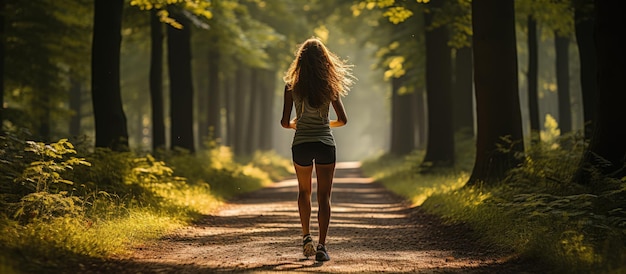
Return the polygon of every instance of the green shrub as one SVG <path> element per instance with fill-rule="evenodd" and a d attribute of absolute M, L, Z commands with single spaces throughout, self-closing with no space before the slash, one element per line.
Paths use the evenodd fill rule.
<path fill-rule="evenodd" d="M 460 222 L 468 224 L 495 248 L 512 249 L 524 256 L 539 259 L 553 266 L 557 271 L 565 273 L 621 273 L 626 267 L 626 177 L 619 180 L 602 177 L 597 172 L 593 180 L 584 186 L 571 181 L 586 144 L 580 135 L 571 134 L 559 138 L 555 138 L 530 147 L 523 157 L 523 164 L 510 172 L 505 180 L 495 187 L 478 186 L 464 187 L 469 174 L 465 169 L 444 169 L 431 173 L 421 173 L 420 152 L 416 152 L 404 158 L 397 158 L 387 155 L 366 162 L 363 166 L 367 174 L 382 182 L 389 189 L 412 200 L 415 205 L 420 205 L 428 211 L 436 214 L 451 222 Z"/>
<path fill-rule="evenodd" d="M 29 272 L 38 272 L 45 268 L 58 266 L 73 260 L 82 260 L 88 257 L 99 258 L 125 253 L 132 246 L 148 239 L 153 239 L 213 211 L 227 198 L 264 186 L 283 173 L 286 164 L 277 156 L 267 152 L 255 159 L 255 163 L 242 164 L 235 162 L 229 148 L 216 146 L 193 155 L 180 151 L 159 153 L 158 158 L 148 154 L 140 156 L 130 152 L 122 153 L 100 148 L 92 149 L 82 143 L 75 148 L 68 140 L 62 139 L 55 143 L 47 144 L 25 140 L 11 133 L 0 137 L 0 241 L 0 273 L 12 273 L 19 269 L 25 269 Z"/>

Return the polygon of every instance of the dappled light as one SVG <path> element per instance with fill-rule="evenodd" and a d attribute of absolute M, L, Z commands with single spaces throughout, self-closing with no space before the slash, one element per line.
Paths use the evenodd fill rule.
<path fill-rule="evenodd" d="M 141 252 L 135 254 L 133 262 L 150 271 L 174 271 L 189 263 L 198 271 L 218 271 L 222 269 L 236 268 L 240 271 L 277 271 L 310 269 L 314 271 L 333 272 L 370 272 L 389 271 L 400 272 L 435 269 L 448 271 L 497 268 L 507 264 L 507 256 L 493 260 L 481 257 L 481 247 L 474 246 L 467 254 L 441 248 L 449 239 L 438 242 L 431 239 L 430 233 L 441 233 L 437 239 L 449 237 L 458 240 L 459 235 L 451 235 L 462 231 L 446 232 L 444 225 L 428 216 L 414 215 L 420 210 L 408 207 L 404 200 L 386 191 L 371 179 L 358 176 L 358 163 L 338 163 L 337 177 L 334 185 L 333 200 L 332 239 L 329 243 L 334 258 L 332 263 L 324 264 L 299 256 L 298 246 L 294 244 L 299 235 L 300 225 L 297 220 L 297 206 L 293 198 L 297 195 L 297 182 L 292 179 L 279 182 L 266 189 L 240 197 L 214 215 L 208 216 L 194 226 L 179 230 L 164 240 L 169 251 L 166 255 L 161 252 L 162 246 L 158 243 L 142 245 Z M 313 215 L 317 214 L 315 201 Z M 373 259 L 378 264 L 369 264 Z M 314 224 L 313 233 L 318 229 Z"/>
<path fill-rule="evenodd" d="M 575 0 L 534 1 L 530 0 L 289 0 L 124 0 L 34 1 L 0 0 L 0 273 L 139 273 L 288 272 L 567 273 L 626 273 L 626 132 L 622 129 L 626 116 L 624 81 L 626 62 L 622 39 L 626 34 L 625 1 Z"/>

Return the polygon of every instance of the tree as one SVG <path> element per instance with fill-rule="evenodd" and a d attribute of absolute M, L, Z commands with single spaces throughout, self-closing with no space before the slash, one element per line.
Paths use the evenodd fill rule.
<path fill-rule="evenodd" d="M 592 169 L 599 171 L 601 175 L 620 179 L 626 175 L 626 132 L 618 128 L 626 118 L 626 109 L 623 104 L 626 100 L 626 91 L 623 84 L 623 78 L 626 73 L 626 69 L 623 65 L 626 60 L 620 38 L 626 35 L 626 31 L 623 27 L 626 23 L 626 19 L 622 14 L 625 7 L 622 1 L 595 1 L 596 10 L 595 25 L 595 40 L 598 72 L 597 77 L 597 104 L 592 136 L 588 147 L 585 152 L 578 172 L 575 178 L 579 183 L 590 184 Z"/>
<path fill-rule="evenodd" d="M 593 0 L 577 0 L 574 7 L 575 11 L 575 34 L 579 52 L 580 68 L 581 68 L 580 75 L 581 87 L 583 100 L 584 132 L 585 139 L 590 139 L 593 131 L 593 122 L 595 118 L 596 109 L 595 108 L 597 104 L 596 99 L 596 84 L 597 74 L 596 53 L 594 43 L 594 18 L 593 14 L 594 10 Z"/>
<path fill-rule="evenodd" d="M 212 136 L 209 136 L 209 132 L 203 137 L 211 137 L 215 139 L 219 138 L 222 134 L 221 129 L 221 109 L 222 109 L 219 73 L 220 67 L 220 56 L 218 48 L 219 39 L 214 35 L 215 38 L 210 41 L 210 45 L 208 47 L 208 58 L 207 62 L 208 66 L 208 74 L 207 100 L 209 101 L 204 103 L 208 106 L 207 129 L 212 129 Z"/>
<path fill-rule="evenodd" d="M 391 79 L 392 91 L 391 108 L 392 113 L 391 136 L 390 153 L 398 156 L 407 155 L 415 149 L 414 118 L 411 107 L 415 101 L 413 99 L 415 95 L 413 92 L 406 92 L 407 89 L 406 84 L 407 74 L 399 77 Z"/>
<path fill-rule="evenodd" d="M 183 11 L 170 7 L 168 9 L 172 18 L 181 25 L 180 29 L 169 24 L 167 28 L 168 64 L 170 84 L 170 109 L 171 125 L 170 132 L 172 149 L 181 148 L 191 152 L 195 152 L 195 147 L 193 129 L 194 122 L 193 111 L 193 90 L 191 64 L 191 47 L 190 43 L 191 35 L 191 22 L 183 13 Z"/>
<path fill-rule="evenodd" d="M 155 150 L 160 149 L 164 149 L 166 145 L 164 114 L 163 89 L 163 42 L 164 38 L 163 29 L 163 24 L 161 21 L 157 10 L 151 10 L 150 13 L 151 37 L 151 49 L 149 81 L 150 96 L 152 113 L 151 115 L 152 121 L 152 148 Z"/>
<path fill-rule="evenodd" d="M 569 74 L 569 47 L 570 41 L 567 36 L 555 31 L 555 41 L 556 63 L 556 73 L 559 109 L 559 127 L 562 134 L 568 133 L 572 131 L 572 124 L 571 101 L 569 83 L 570 79 Z"/>
<path fill-rule="evenodd" d="M 455 131 L 461 130 L 468 133 L 468 137 L 473 137 L 474 118 L 473 97 L 473 67 L 472 48 L 469 46 L 465 46 L 456 49 L 456 53 L 454 59 L 454 76 L 452 102 L 453 126 Z"/>
<path fill-rule="evenodd" d="M 524 149 L 521 117 L 518 90 L 517 67 L 516 44 L 514 18 L 514 0 L 473 0 L 472 6 L 473 47 L 474 59 L 474 75 L 477 116 L 477 132 L 476 155 L 473 171 L 467 185 L 471 186 L 480 183 L 493 184 L 504 178 L 508 171 L 519 164 L 516 153 L 523 153 Z M 503 145 L 503 138 L 512 141 L 504 144 L 505 151 L 498 145 Z"/>
<path fill-rule="evenodd" d="M 433 14 L 441 8 L 444 3 L 443 1 L 435 1 L 427 5 L 431 5 L 430 12 L 426 13 L 425 17 L 427 29 L 425 35 L 426 61 L 426 87 L 428 106 L 428 132 L 426 154 L 423 161 L 429 165 L 440 166 L 452 166 L 454 163 L 454 135 L 452 121 L 452 100 L 451 96 L 452 90 L 452 70 L 451 51 L 448 45 L 449 37 L 447 27 L 433 25 Z"/>
<path fill-rule="evenodd" d="M 528 93 L 528 107 L 530 122 L 530 133 L 531 143 L 540 143 L 541 120 L 539 116 L 538 80 L 538 54 L 537 23 L 531 14 L 527 18 L 527 29 L 528 61 L 527 75 Z"/>
<path fill-rule="evenodd" d="M 5 47 L 5 39 L 6 35 L 5 28 L 5 17 L 4 15 L 6 11 L 6 5 L 5 0 L 0 0 L 0 76 L 0 134 L 4 133 L 3 132 L 4 112 L 4 81 Z"/>
<path fill-rule="evenodd" d="M 128 151 L 128 135 L 125 115 L 123 110 L 120 89 L 120 55 L 121 33 L 121 20 L 124 0 L 95 0 L 92 52 L 92 96 L 96 134 L 95 143 L 96 147 L 110 148 L 115 151 Z"/>

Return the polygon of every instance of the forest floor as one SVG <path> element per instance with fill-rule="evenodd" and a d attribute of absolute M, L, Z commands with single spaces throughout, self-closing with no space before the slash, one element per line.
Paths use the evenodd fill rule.
<path fill-rule="evenodd" d="M 464 225 L 451 225 L 417 207 L 412 207 L 403 199 L 362 175 L 358 163 L 338 163 L 332 198 L 332 215 L 327 247 L 331 260 L 326 262 L 316 262 L 313 257 L 308 259 L 302 256 L 300 227 L 296 201 L 297 193 L 297 183 L 295 179 L 287 179 L 255 192 L 244 195 L 230 201 L 214 214 L 206 216 L 193 225 L 180 229 L 161 239 L 136 247 L 130 256 L 83 264 L 75 268 L 73 272 L 86 273 L 188 273 L 245 272 L 260 273 L 283 272 L 348 273 L 362 272 L 465 273 L 545 273 L 541 265 L 531 261 L 519 259 L 514 253 L 480 243 L 471 229 Z M 313 203 L 312 233 L 316 241 L 316 202 Z"/>

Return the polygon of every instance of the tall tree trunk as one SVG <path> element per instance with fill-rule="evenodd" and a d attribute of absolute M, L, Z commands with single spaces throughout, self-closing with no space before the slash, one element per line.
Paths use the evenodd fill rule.
<path fill-rule="evenodd" d="M 258 126 L 259 122 L 257 118 L 259 117 L 259 68 L 253 68 L 249 70 L 251 73 L 249 83 L 248 94 L 249 100 L 247 106 L 247 117 L 246 126 L 245 127 L 247 130 L 245 142 L 245 155 L 252 155 L 258 146 Z"/>
<path fill-rule="evenodd" d="M 426 101 L 425 97 L 426 95 L 424 90 L 420 88 L 416 90 L 414 101 L 415 107 L 414 115 L 415 119 L 414 124 L 416 135 L 416 148 L 421 149 L 425 149 L 427 144 L 428 132 L 427 123 L 428 117 Z"/>
<path fill-rule="evenodd" d="M 0 136 L 3 135 L 4 107 L 4 79 L 5 71 L 4 73 L 5 61 L 5 45 L 6 41 L 5 20 L 6 4 L 5 0 L 0 0 Z"/>
<path fill-rule="evenodd" d="M 425 38 L 426 60 L 426 85 L 428 112 L 428 137 L 426 153 L 423 162 L 433 166 L 452 166 L 454 163 L 454 135 L 452 121 L 452 103 L 451 92 L 452 70 L 451 51 L 448 45 L 449 36 L 446 27 L 442 26 L 431 30 L 426 30 Z M 425 14 L 425 22 L 426 26 L 431 26 L 432 22 L 433 12 Z M 435 1 L 428 5 L 432 5 L 439 4 L 435 8 L 440 7 L 443 1 Z"/>
<path fill-rule="evenodd" d="M 400 156 L 408 154 L 414 150 L 415 146 L 414 127 L 412 107 L 413 102 L 412 97 L 413 93 L 401 93 L 400 90 L 405 85 L 406 75 L 396 78 L 392 78 L 392 103 L 391 107 L 392 113 L 392 129 L 391 136 L 390 153 L 394 155 Z"/>
<path fill-rule="evenodd" d="M 527 20 L 528 36 L 528 69 L 527 73 L 528 85 L 528 108 L 530 120 L 530 127 L 531 143 L 534 144 L 540 142 L 541 121 L 539 115 L 538 83 L 538 51 L 537 28 L 537 24 L 535 20 L 532 16 L 529 16 Z"/>
<path fill-rule="evenodd" d="M 128 151 L 128 135 L 126 117 L 123 109 L 120 86 L 120 62 L 121 28 L 123 6 L 124 0 L 95 0 L 92 52 L 92 98 L 95 123 L 95 147 L 110 148 L 115 151 Z"/>
<path fill-rule="evenodd" d="M 518 89 L 518 79 L 514 17 L 514 0 L 473 0 L 472 5 L 472 18 L 473 34 L 475 92 L 477 108 L 477 136 L 475 164 L 470 178 L 466 185 L 473 185 L 483 182 L 487 185 L 497 183 L 504 178 L 509 170 L 520 163 L 515 154 L 524 152 L 523 138 Z M 498 144 L 502 144 L 502 137 L 508 137 L 514 143 L 510 144 L 504 144 L 510 151 L 504 152 L 498 149 Z"/>
<path fill-rule="evenodd" d="M 42 141 L 47 142 L 51 140 L 51 108 L 52 108 L 50 95 L 46 92 L 42 92 L 39 96 L 42 96 L 38 100 L 37 107 L 40 109 L 38 110 L 39 120 L 38 135 Z"/>
<path fill-rule="evenodd" d="M 453 125 L 455 131 L 466 131 L 470 135 L 467 137 L 473 137 L 474 120 L 473 99 L 473 70 L 472 51 L 471 47 L 464 47 L 456 50 L 455 63 L 454 70 L 455 68 L 454 77 L 455 75 L 452 100 L 453 108 Z"/>
<path fill-rule="evenodd" d="M 626 100 L 626 89 L 623 83 L 626 72 L 626 57 L 621 39 L 626 35 L 626 17 L 623 16 L 624 2 L 620 1 L 596 1 L 595 41 L 598 67 L 597 94 L 598 105 L 594 122 L 594 129 L 590 143 L 584 155 L 581 166 L 575 178 L 580 183 L 590 184 L 590 174 L 589 167 L 595 167 L 604 175 L 615 178 L 623 178 L 626 174 L 626 131 L 618 129 L 626 118 L 626 108 L 624 104 Z"/>
<path fill-rule="evenodd" d="M 183 14 L 178 11 L 171 9 L 170 16 L 182 25 L 182 29 L 177 29 L 168 24 L 167 31 L 168 61 L 170 85 L 171 148 L 181 148 L 193 153 L 195 149 L 193 125 L 193 90 L 191 66 L 191 23 Z"/>
<path fill-rule="evenodd" d="M 584 135 L 586 139 L 590 139 L 593 129 L 593 122 L 595 119 L 597 100 L 596 96 L 597 88 L 596 84 L 597 76 L 596 52 L 594 42 L 594 31 L 593 0 L 579 0 L 575 7 L 575 30 L 579 53 L 580 67 L 580 77 L 583 102 L 583 115 L 585 124 L 584 129 Z"/>
<path fill-rule="evenodd" d="M 235 119 L 234 113 L 235 111 L 235 94 L 235 90 L 237 90 L 239 81 L 235 80 L 241 75 L 239 69 L 237 69 L 234 74 L 235 75 L 226 76 L 226 81 L 228 84 L 224 86 L 225 93 L 226 123 L 226 145 L 230 146 L 234 150 L 234 146 L 236 142 L 235 137 L 236 136 Z"/>
<path fill-rule="evenodd" d="M 275 124 L 275 119 L 273 118 L 274 102 L 276 87 L 276 81 L 275 72 L 272 70 L 263 70 L 263 77 L 261 77 L 261 88 L 260 92 L 262 97 L 260 100 L 261 104 L 260 113 L 260 139 L 259 149 L 266 151 L 272 149 L 272 129 Z"/>
<path fill-rule="evenodd" d="M 151 10 L 151 53 L 149 79 L 149 83 L 151 103 L 152 137 L 152 147 L 155 151 L 166 148 L 166 142 L 164 114 L 163 85 L 163 43 L 164 37 L 163 28 L 163 24 L 160 20 L 156 10 Z"/>
<path fill-rule="evenodd" d="M 233 96 L 233 113 L 234 117 L 233 122 L 233 126 L 234 130 L 233 134 L 234 142 L 233 147 L 235 155 L 240 156 L 244 155 L 246 151 L 245 148 L 245 139 L 248 133 L 245 127 L 245 112 L 247 104 L 247 91 L 248 85 L 244 85 L 249 81 L 248 73 L 245 73 L 249 70 L 240 63 L 234 80 L 236 84 Z"/>
<path fill-rule="evenodd" d="M 555 31 L 556 71 L 556 77 L 558 94 L 559 110 L 559 127 L 562 135 L 572 131 L 572 125 L 571 102 L 569 83 L 569 44 L 570 42 L 568 37 L 559 36 Z"/>
<path fill-rule="evenodd" d="M 70 135 L 74 137 L 79 136 L 81 131 L 82 105 L 82 84 L 80 80 L 75 77 L 70 76 L 70 90 L 69 107 L 73 114 L 70 119 L 69 130 Z"/>
<path fill-rule="evenodd" d="M 208 92 L 207 90 L 208 96 L 206 106 L 208 106 L 208 117 L 207 117 L 210 134 L 203 137 L 210 137 L 215 140 L 218 140 L 222 134 L 221 129 L 221 111 L 222 107 L 219 77 L 219 52 L 217 52 L 217 40 L 213 40 L 211 43 L 208 56 Z"/>

